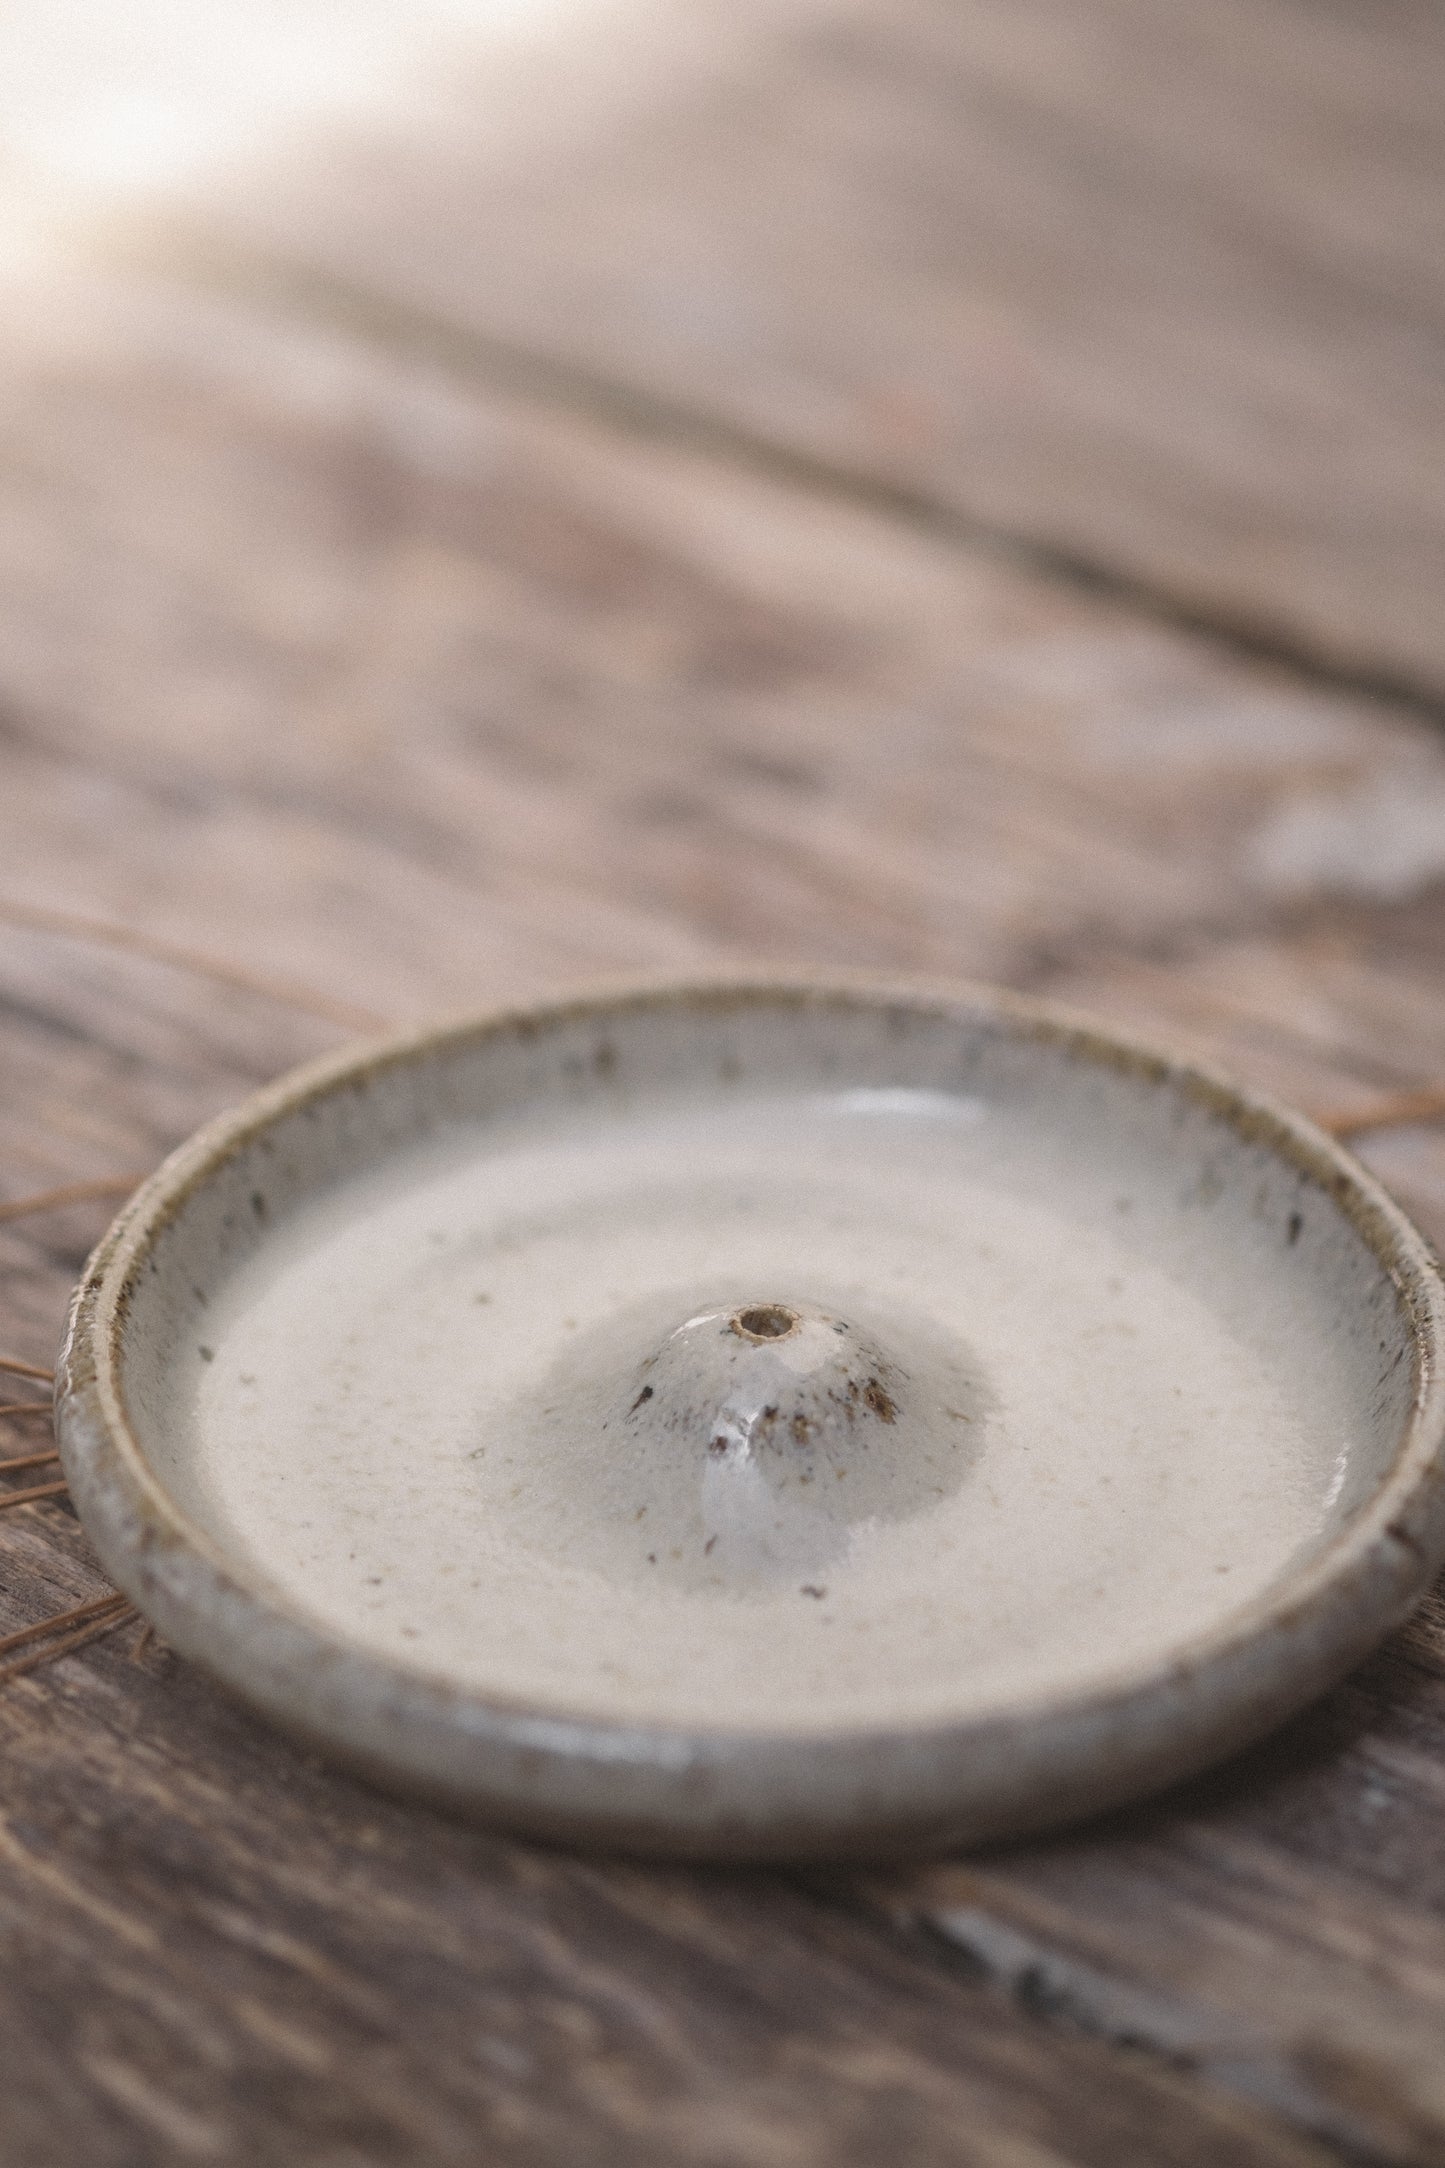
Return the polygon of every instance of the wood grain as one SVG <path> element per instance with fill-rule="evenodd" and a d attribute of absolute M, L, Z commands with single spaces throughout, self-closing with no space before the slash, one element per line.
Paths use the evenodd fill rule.
<path fill-rule="evenodd" d="M 1270 1742 L 1187 1792 L 1055 1844 L 879 1881 L 872 1894 L 886 1916 L 936 1931 L 1012 1997 L 1031 2003 L 1067 2029 L 1148 2046 L 1255 2100 L 1274 2102 L 1314 2131 L 1367 2155 L 1435 2162 L 1445 2151 L 1445 1891 L 1439 1835 L 1445 1785 L 1438 1739 L 1445 1720 L 1445 1604 L 1438 1593 L 1413 1624 L 1348 1683 Z"/>
<path fill-rule="evenodd" d="M 1288 1096 L 1337 1105 L 1445 1072 L 1445 740 L 1383 704 L 1345 696 L 910 524 L 711 453 L 480 389 L 472 373 L 174 284 L 84 280 L 7 322 L 0 424 L 0 890 L 28 905 L 100 914 L 396 1018 L 538 992 L 600 973 L 759 959 L 975 973 L 1063 994 L 1192 1046 Z M 385 1801 L 299 1755 L 164 1652 L 112 1637 L 0 1692 L 1 2152 L 36 2168 L 172 2163 L 694 2162 L 715 2168 L 908 2161 L 977 2164 L 1436 2162 L 1445 2157 L 1439 2040 L 1445 1992 L 1445 1884 L 1438 1873 L 1445 1615 L 1437 1601 L 1357 1678 L 1246 1763 L 1101 1830 L 964 1865 L 861 1878 L 696 1875 L 542 1854 Z M 0 1196 L 143 1169 L 215 1108 L 327 1042 L 327 1024 L 261 993 L 42 928 L 0 924 Z M 103 1205 L 0 1225 L 3 1344 L 42 1366 Z M 0 1521 L 0 1632 L 105 1592 L 75 1521 L 52 1501 Z M 1445 1141 L 1428 1128 L 1369 1141 L 1429 1225 L 1445 1231 Z"/>
<path fill-rule="evenodd" d="M 380 1800 L 311 1768 L 165 1658 L 134 1664 L 114 1643 L 11 1689 L 0 1712 L 5 1738 L 0 1864 L 9 1962 L 1 2004 L 12 2069 L 23 2055 L 27 2083 L 6 2089 L 6 2141 L 26 2161 L 464 2162 L 498 2160 L 865 2164 L 894 2148 L 921 2162 L 1048 2164 L 1148 2156 L 1163 2162 L 1315 2164 L 1328 2156 L 1226 2096 L 1204 2097 L 1165 2069 L 1123 2067 L 1087 2040 L 1038 2056 L 1032 2025 L 983 1990 L 777 1878 L 680 1876 L 533 1854 Z"/>
<path fill-rule="evenodd" d="M 319 123 L 212 176 L 165 216 L 232 282 L 288 278 L 294 298 L 318 312 L 390 311 L 394 335 L 466 342 L 478 372 L 630 409 L 643 426 L 717 428 L 764 458 L 805 463 L 921 519 L 944 518 L 1037 552 L 1045 560 L 1344 671 L 1445 697 L 1442 332 L 1445 328 L 1445 18 L 1424 0 L 1219 0 L 1187 10 L 1163 0 L 622 0 L 568 10 L 562 35 L 481 32 L 398 86 L 380 114 Z"/>

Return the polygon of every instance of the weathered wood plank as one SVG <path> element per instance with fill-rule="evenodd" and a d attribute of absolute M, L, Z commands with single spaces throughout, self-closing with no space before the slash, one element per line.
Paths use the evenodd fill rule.
<path fill-rule="evenodd" d="M 0 452 L 0 889 L 125 918 L 395 1015 L 537 991 L 596 971 L 762 958 L 979 972 L 1088 999 L 1297 1096 L 1340 1100 L 1445 1069 L 1445 841 L 1418 809 L 1445 805 L 1445 745 L 1427 731 L 828 496 L 497 397 L 379 350 L 164 289 L 62 296 L 9 327 Z M 1101 1833 L 928 1875 L 814 1883 L 647 1872 L 532 1853 L 385 1802 L 312 1766 L 171 1659 L 108 1642 L 0 1693 L 0 2026 L 26 2081 L 0 2095 L 0 2132 L 26 2162 L 474 2160 L 873 2161 L 885 2147 L 937 2162 L 1310 2162 L 1343 2145 L 1414 2164 L 1445 2153 L 1445 2106 L 1428 2058 L 1445 1982 L 1445 1891 L 1436 1872 L 1445 1622 L 1437 1606 L 1345 1690 L 1244 1766 Z M 0 923 L 0 1154 L 5 1194 L 147 1163 L 218 1105 L 325 1041 L 325 1024 L 160 966 Z M 96 1207 L 0 1228 L 4 1344 L 44 1361 Z M 48 1505 L 0 1523 L 1 1629 L 101 1588 L 68 1515 Z M 1424 1132 L 1381 1143 L 1445 1228 L 1445 1156 Z M 939 1940 L 1014 1989 L 1016 2007 L 938 1961 Z M 1040 2028 L 1029 2000 L 1060 2003 L 1095 2040 Z"/>
<path fill-rule="evenodd" d="M 114 296 L 99 364 L 81 318 L 70 360 L 56 344 L 10 384 L 0 542 L 10 728 L 8 883 L 61 884 L 80 907 L 150 913 L 161 929 L 221 949 L 241 907 L 256 957 L 394 1012 L 546 974 L 749 952 L 990 973 L 1033 983 L 1101 950 L 1289 931 L 1301 940 L 1366 939 L 1383 909 L 1433 925 L 1445 854 L 1445 763 L 1438 738 L 1363 702 L 1337 699 L 999 563 L 707 459 L 518 407 L 352 343 L 161 295 L 125 314 Z M 1362 1082 L 1410 1081 L 1427 1055 L 1418 1030 L 1402 1064 L 1383 1042 L 1367 1053 Z M 57 765 L 85 758 L 106 807 L 57 785 Z M 95 849 L 101 811 L 118 826 L 114 847 Z"/>
<path fill-rule="evenodd" d="M 691 416 L 1004 536 L 1331 664 L 1445 694 L 1445 534 L 1436 479 L 1445 465 L 1445 404 L 1437 358 L 1445 317 L 1444 18 L 1421 0 L 1317 8 L 1302 0 L 1222 0 L 1184 11 L 1163 0 L 841 0 L 761 0 L 704 9 L 689 0 L 573 10 L 563 31 L 487 25 L 407 70 L 372 115 L 316 116 L 196 184 L 193 219 L 241 279 L 299 265 L 315 308 L 348 308 L 347 290 L 396 306 L 395 335 L 425 338 L 428 318 L 472 333 L 477 368 L 525 375 L 528 355 L 569 397 L 620 389 L 670 414 Z"/>

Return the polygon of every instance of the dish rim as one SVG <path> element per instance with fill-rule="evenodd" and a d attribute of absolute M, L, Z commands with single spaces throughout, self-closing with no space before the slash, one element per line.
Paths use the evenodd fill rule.
<path fill-rule="evenodd" d="M 107 1569 L 170 1643 L 276 1721 L 381 1780 L 541 1833 L 700 1856 L 749 1857 L 927 1848 L 1042 1827 L 1159 1787 L 1257 1736 L 1339 1677 L 1414 1606 L 1445 1555 L 1445 1286 L 1432 1246 L 1355 1157 L 1303 1116 L 1199 1063 L 1061 1006 L 982 985 L 909 976 L 759 973 L 607 982 L 575 997 L 488 1009 L 345 1045 L 289 1072 L 199 1128 L 137 1189 L 98 1244 L 75 1293 L 56 1375 L 56 1432 L 73 1499 Z M 159 1234 L 227 1160 L 278 1119 L 356 1083 L 471 1043 L 648 1010 L 756 1007 L 908 1009 L 1050 1045 L 1070 1060 L 1129 1074 L 1205 1107 L 1243 1142 L 1264 1145 L 1323 1190 L 1362 1239 L 1399 1296 L 1415 1374 L 1412 1406 L 1383 1479 L 1330 1539 L 1266 1590 L 1187 1643 L 1075 1690 L 1050 1690 L 1006 1709 L 885 1726 L 849 1723 L 815 1731 L 653 1723 L 568 1712 L 473 1689 L 363 1650 L 245 1577 L 244 1568 L 182 1511 L 147 1461 L 121 1390 L 129 1290 Z"/>

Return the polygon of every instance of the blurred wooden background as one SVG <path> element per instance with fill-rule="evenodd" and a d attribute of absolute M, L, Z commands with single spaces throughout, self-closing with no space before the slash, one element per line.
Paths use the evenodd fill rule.
<path fill-rule="evenodd" d="M 219 12 L 23 0 L 0 20 L 0 1192 L 143 1171 L 205 1116 L 337 1034 L 305 1008 L 54 927 L 68 911 L 393 1019 L 539 993 L 601 973 L 759 960 L 965 972 L 1084 1004 L 1332 1115 L 1445 1077 L 1445 13 L 1420 0 L 604 0 L 298 0 Z M 392 1804 L 300 1757 L 159 1648 L 121 1633 L 0 1687 L 0 2156 L 18 2168 L 602 2162 L 745 2168 L 1445 2162 L 1445 1605 L 1438 1596 L 1378 1659 L 1282 1736 L 1208 1781 L 1066 1839 L 913 1872 L 697 1874 L 546 1854 Z M 0 1349 L 45 1365 L 102 1205 L 0 1224 Z M 0 1631 L 105 1589 L 67 1507 L 49 1501 L 0 1519 Z M 1391 1123 L 1360 1147 L 1438 1240 L 1445 1237 L 1445 1128 Z"/>

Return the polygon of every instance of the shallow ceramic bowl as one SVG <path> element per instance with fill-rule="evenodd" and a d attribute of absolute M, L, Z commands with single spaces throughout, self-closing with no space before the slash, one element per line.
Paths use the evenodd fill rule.
<path fill-rule="evenodd" d="M 460 1023 L 325 1058 L 203 1129 L 140 1190 L 99 1247 L 77 1292 L 58 1377 L 58 1436 L 74 1499 L 107 1569 L 172 1644 L 277 1722 L 380 1781 L 534 1833 L 714 1858 L 875 1854 L 1011 1836 L 1150 1792 L 1257 1736 L 1340 1676 L 1409 1611 L 1445 1555 L 1441 1278 L 1427 1245 L 1359 1165 L 1306 1122 L 1192 1067 L 1035 1004 L 996 993 L 900 985 L 758 984 L 646 989 Z"/>

